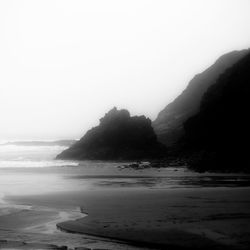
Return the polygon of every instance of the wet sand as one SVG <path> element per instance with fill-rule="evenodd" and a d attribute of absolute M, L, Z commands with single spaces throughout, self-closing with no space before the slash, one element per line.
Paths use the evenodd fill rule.
<path fill-rule="evenodd" d="M 250 246 L 250 188 L 189 188 L 187 189 L 175 189 L 171 190 L 157 189 L 128 189 L 116 190 L 110 189 L 50 194 L 46 195 L 19 197 L 9 197 L 9 200 L 16 203 L 30 203 L 40 206 L 54 207 L 79 206 L 87 216 L 82 218 L 58 223 L 57 225 L 60 230 L 72 233 L 79 233 L 92 235 L 127 241 L 142 246 L 151 246 L 157 248 L 168 247 L 174 248 L 220 249 L 234 247 L 245 249 Z"/>
<path fill-rule="evenodd" d="M 58 250 L 66 250 L 68 249 L 64 246 L 59 247 L 59 246 L 54 245 L 50 244 L 34 243 L 29 243 L 18 241 L 10 241 L 0 240 L 0 249 L 5 250 L 5 249 L 12 250 L 17 250 L 21 249 L 26 250 L 53 250 L 51 249 Z"/>
<path fill-rule="evenodd" d="M 90 249 L 136 250 L 153 248 L 154 249 L 226 249 L 236 248 L 249 249 L 250 242 L 250 175 L 199 174 L 188 171 L 184 168 L 176 169 L 147 169 L 143 170 L 119 169 L 116 164 L 91 163 L 87 162 L 85 166 L 73 167 L 38 169 L 1 170 L 0 181 L 0 189 L 2 196 L 0 200 L 0 239 L 5 249 L 10 249 L 11 244 L 20 244 L 15 249 L 30 249 L 31 243 L 44 244 L 42 248 L 66 245 L 70 250 L 79 247 L 86 247 Z"/>

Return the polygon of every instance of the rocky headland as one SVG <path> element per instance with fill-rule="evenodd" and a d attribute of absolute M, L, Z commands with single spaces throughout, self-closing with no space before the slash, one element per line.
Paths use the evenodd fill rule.
<path fill-rule="evenodd" d="M 197 171 L 230 172 L 250 172 L 250 162 L 248 158 L 247 144 L 250 139 L 248 115 L 249 111 L 248 97 L 250 96 L 250 49 L 239 51 L 234 51 L 222 56 L 210 67 L 202 73 L 195 76 L 180 96 L 159 113 L 158 117 L 151 126 L 151 120 L 143 116 L 137 116 L 131 117 L 127 110 L 111 109 L 100 121 L 99 126 L 90 129 L 81 139 L 57 156 L 57 159 L 98 160 L 136 161 L 132 164 L 123 166 L 138 169 L 153 167 L 167 167 L 173 165 L 182 166 L 186 165 Z M 148 165 L 139 161 L 149 161 Z M 167 144 L 167 149 L 162 143 Z"/>
<path fill-rule="evenodd" d="M 165 107 L 158 115 L 156 119 L 152 124 L 159 141 L 170 147 L 174 145 L 184 134 L 184 128 L 183 124 L 191 117 L 199 112 L 200 104 L 203 96 L 210 86 L 212 86 L 217 80 L 220 75 L 225 72 L 225 70 L 229 68 L 245 56 L 250 50 L 245 49 L 240 51 L 233 51 L 222 56 L 216 60 L 216 62 L 200 74 L 195 75 L 186 88 L 176 99 Z"/>
<path fill-rule="evenodd" d="M 250 52 L 238 62 L 224 72 L 217 80 L 215 84 L 208 89 L 202 98 L 200 106 L 200 111 L 194 116 L 188 119 L 184 124 L 185 133 L 180 142 L 180 152 L 185 152 L 190 157 L 189 162 L 190 167 L 198 171 L 209 171 L 238 172 L 250 172 L 250 162 L 248 146 L 250 138 L 250 121 L 248 116 L 249 112 L 250 80 Z"/>
<path fill-rule="evenodd" d="M 95 160 L 137 160 L 161 158 L 165 156 L 166 152 L 165 146 L 158 142 L 157 138 L 151 125 L 151 120 L 143 116 L 130 116 L 130 113 L 126 109 L 119 110 L 116 108 L 112 108 L 102 119 L 101 117 L 99 126 L 92 128 L 77 142 L 57 156 L 57 159 Z"/>

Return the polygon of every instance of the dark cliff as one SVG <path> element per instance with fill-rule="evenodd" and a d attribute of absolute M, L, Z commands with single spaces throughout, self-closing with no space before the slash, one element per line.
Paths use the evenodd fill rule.
<path fill-rule="evenodd" d="M 215 83 L 220 74 L 237 62 L 247 54 L 248 50 L 244 50 L 240 51 L 234 51 L 229 53 L 222 56 L 211 66 L 203 72 L 195 76 L 190 82 L 185 90 L 171 103 L 164 108 L 159 114 L 156 120 L 152 124 L 155 131 L 160 142 L 164 143 L 168 146 L 172 146 L 184 133 L 183 124 L 187 119 L 196 114 L 199 110 L 200 103 L 203 95 L 209 87 Z"/>
<path fill-rule="evenodd" d="M 113 107 L 102 119 L 101 117 L 99 126 L 90 129 L 80 140 L 57 156 L 57 159 L 73 159 L 82 160 L 86 159 L 95 160 L 134 160 L 158 158 L 164 156 L 165 152 L 165 147 L 159 143 L 151 125 L 151 121 L 144 116 L 139 116 L 131 117 L 127 110 L 118 110 Z"/>
<path fill-rule="evenodd" d="M 214 171 L 238 171 L 250 172 L 249 144 L 250 138 L 250 121 L 249 117 L 250 111 L 250 52 L 238 62 L 228 69 L 217 79 L 216 83 L 209 88 L 204 95 L 201 101 L 200 110 L 197 115 L 193 116 L 184 123 L 185 135 L 182 144 L 184 141 L 184 150 L 194 155 L 190 162 L 190 166 L 196 170 L 201 171 L 211 170 Z"/>

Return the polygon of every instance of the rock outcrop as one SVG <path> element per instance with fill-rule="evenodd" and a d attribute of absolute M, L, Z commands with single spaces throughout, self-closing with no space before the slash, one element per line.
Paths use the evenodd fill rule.
<path fill-rule="evenodd" d="M 226 69 L 230 67 L 237 62 L 247 54 L 249 50 L 244 50 L 240 51 L 234 51 L 224 55 L 217 60 L 213 65 L 203 72 L 195 76 L 190 82 L 185 90 L 171 103 L 166 106 L 159 114 L 156 120 L 152 124 L 153 127 L 157 135 L 159 141 L 163 143 L 168 146 L 172 146 L 184 133 L 183 124 L 187 119 L 196 114 L 199 110 L 200 103 L 203 95 L 207 90 L 211 86 L 215 83 L 217 79 Z"/>
<path fill-rule="evenodd" d="M 223 171 L 250 172 L 249 144 L 250 138 L 250 121 L 249 116 L 250 112 L 250 52 L 239 61 L 230 68 L 225 71 L 217 80 L 215 84 L 208 89 L 201 100 L 200 111 L 194 116 L 190 118 L 184 123 L 185 133 L 183 140 L 184 146 L 183 150 L 194 156 L 190 161 L 190 166 L 196 170 L 201 171 Z"/>
<path fill-rule="evenodd" d="M 102 119 L 101 117 L 99 126 L 92 128 L 77 142 L 57 156 L 57 159 L 96 160 L 135 160 L 159 158 L 164 156 L 166 152 L 165 146 L 159 143 L 151 125 L 151 120 L 143 116 L 137 116 L 131 117 L 127 110 L 118 110 L 113 107 Z"/>

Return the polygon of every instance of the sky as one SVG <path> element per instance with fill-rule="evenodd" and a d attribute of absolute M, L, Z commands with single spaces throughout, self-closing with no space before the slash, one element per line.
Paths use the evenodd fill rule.
<path fill-rule="evenodd" d="M 90 128 L 97 125 L 101 117 L 114 106 L 128 109 L 132 115 L 144 115 L 154 120 L 159 112 L 182 92 L 194 75 L 203 71 L 219 57 L 225 53 L 250 47 L 250 0 L 151 0 L 93 0 L 89 1 L 79 0 L 0 0 L 0 140 L 62 139 L 79 138 Z"/>

